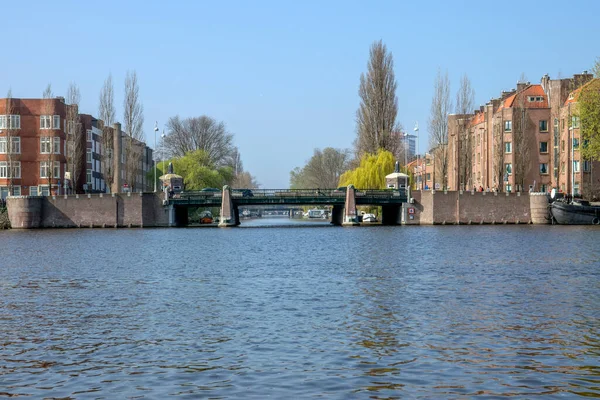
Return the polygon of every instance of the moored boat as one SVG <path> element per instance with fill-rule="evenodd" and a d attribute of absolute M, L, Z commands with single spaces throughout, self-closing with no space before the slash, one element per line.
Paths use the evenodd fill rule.
<path fill-rule="evenodd" d="M 600 206 L 591 205 L 588 201 L 577 199 L 561 198 L 557 199 L 554 190 L 552 191 L 549 208 L 552 222 L 563 225 L 567 225 L 571 224 L 576 225 L 587 225 L 591 224 L 596 225 L 600 225 Z"/>

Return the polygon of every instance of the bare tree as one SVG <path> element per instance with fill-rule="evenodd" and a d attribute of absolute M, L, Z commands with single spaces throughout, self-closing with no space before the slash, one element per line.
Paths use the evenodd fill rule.
<path fill-rule="evenodd" d="M 18 138 L 18 131 L 20 123 L 20 118 L 17 118 L 17 109 L 12 98 L 12 91 L 8 89 L 5 105 L 5 120 L 2 122 L 4 126 L 0 128 L 0 132 L 3 134 L 0 140 L 4 139 L 5 152 L 6 156 L 7 166 L 8 193 L 10 195 L 14 195 L 14 188 L 15 166 L 18 161 L 20 150 L 16 147 L 21 147 L 20 138 Z"/>
<path fill-rule="evenodd" d="M 223 122 L 218 122 L 212 118 L 204 115 L 199 117 L 188 118 L 181 120 L 179 116 L 171 117 L 167 123 L 167 128 L 168 132 L 164 140 L 164 144 L 165 150 L 169 157 L 183 157 L 187 152 L 198 150 L 202 150 L 208 155 L 210 162 L 218 166 L 231 165 L 231 158 L 235 156 L 236 149 L 233 145 L 233 135 L 228 132 Z"/>
<path fill-rule="evenodd" d="M 459 169 L 458 173 L 459 179 L 459 188 L 464 190 L 471 181 L 472 177 L 472 155 L 473 153 L 471 135 L 469 131 L 469 118 L 466 116 L 472 113 L 474 100 L 475 92 L 466 73 L 461 79 L 460 86 L 456 98 L 456 114 L 464 116 L 459 119 L 458 136 L 458 155 Z"/>
<path fill-rule="evenodd" d="M 67 151 L 65 155 L 67 172 L 69 173 L 74 194 L 79 186 L 79 178 L 84 167 L 85 147 L 85 143 L 78 111 L 81 98 L 79 88 L 75 83 L 71 83 L 68 88 L 66 99 L 67 106 L 66 111 L 66 133 Z"/>
<path fill-rule="evenodd" d="M 99 104 L 99 118 L 103 121 L 102 130 L 102 150 L 101 154 L 102 166 L 102 172 L 106 187 L 111 190 L 114 179 L 114 161 L 113 146 L 114 144 L 111 126 L 115 122 L 116 114 L 114 103 L 114 90 L 111 73 L 104 82 L 103 86 L 100 93 Z"/>
<path fill-rule="evenodd" d="M 131 191 L 136 190 L 136 185 L 137 177 L 141 168 L 143 144 L 143 133 L 142 128 L 144 120 L 143 107 L 139 98 L 139 87 L 137 79 L 137 75 L 135 71 L 132 72 L 128 71 L 125 80 L 124 119 L 126 139 L 125 148 L 125 176 Z"/>
<path fill-rule="evenodd" d="M 47 152 L 46 171 L 48 182 L 48 192 L 50 196 L 52 193 L 52 185 L 55 169 L 54 164 L 56 160 L 55 153 L 60 151 L 60 143 L 57 150 L 55 144 L 55 140 L 54 127 L 55 129 L 53 114 L 54 116 L 54 100 L 53 102 L 54 95 L 52 91 L 51 84 L 48 84 L 42 95 L 43 100 L 42 113 L 43 111 L 41 126 L 49 132 L 47 136 L 44 137 L 46 146 L 45 151 Z M 58 173 L 60 178 L 60 166 Z"/>
<path fill-rule="evenodd" d="M 290 183 L 292 188 L 337 188 L 341 175 L 348 170 L 348 161 L 350 157 L 350 151 L 342 149 L 336 149 L 328 147 L 322 150 L 316 148 L 312 157 L 303 168 L 297 168 L 290 172 Z"/>
<path fill-rule="evenodd" d="M 600 57 L 597 57 L 594 65 L 592 68 L 592 73 L 594 74 L 595 78 L 600 78 Z"/>
<path fill-rule="evenodd" d="M 359 92 L 361 103 L 356 113 L 357 129 L 357 137 L 354 142 L 356 157 L 360 158 L 364 153 L 375 153 L 380 149 L 384 149 L 396 154 L 399 143 L 393 136 L 392 132 L 402 130 L 396 123 L 398 104 L 396 93 L 397 84 L 395 79 L 393 57 L 381 40 L 371 44 L 370 54 L 366 75 L 361 73 Z"/>
<path fill-rule="evenodd" d="M 504 164 L 505 156 L 503 122 L 502 118 L 492 118 L 493 147 L 494 151 L 493 162 L 493 184 L 498 192 L 503 192 L 504 187 L 503 184 L 505 171 Z"/>
<path fill-rule="evenodd" d="M 259 186 L 258 182 L 257 182 L 255 177 L 248 172 L 244 171 L 236 175 L 232 184 L 232 187 L 237 188 L 249 189 L 258 188 Z"/>
<path fill-rule="evenodd" d="M 450 82 L 448 77 L 448 73 L 443 74 L 439 69 L 437 75 L 434 85 L 434 93 L 430 109 L 429 126 L 428 124 L 429 134 L 430 148 L 434 149 L 434 166 L 433 171 L 434 187 L 435 189 L 435 174 L 437 168 L 442 174 L 443 189 L 447 187 L 448 153 L 448 115 L 451 109 L 452 104 L 450 98 Z"/>
<path fill-rule="evenodd" d="M 517 104 L 513 111 L 513 148 L 515 165 L 513 166 L 513 170 L 515 182 L 515 191 L 523 191 L 525 186 L 525 179 L 530 167 L 530 141 L 527 135 L 528 130 L 533 126 L 530 118 L 526 101 L 526 97 L 523 89 L 520 93 L 517 93 Z M 524 73 L 519 82 L 525 83 Z"/>

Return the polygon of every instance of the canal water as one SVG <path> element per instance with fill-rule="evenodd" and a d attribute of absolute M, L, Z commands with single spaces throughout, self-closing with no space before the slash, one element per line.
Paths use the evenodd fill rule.
<path fill-rule="evenodd" d="M 483 397 L 549 398 L 600 397 L 600 230 L 591 227 L 527 226 L 330 227 L 325 223 L 300 223 L 279 218 L 246 221 L 237 229 L 124 229 L 17 231 L 0 231 L 0 397 L 88 399 L 141 398 L 145 399 L 184 398 L 460 398 Z"/>

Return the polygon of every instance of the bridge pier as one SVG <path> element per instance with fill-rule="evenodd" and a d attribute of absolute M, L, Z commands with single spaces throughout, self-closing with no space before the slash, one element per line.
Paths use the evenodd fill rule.
<path fill-rule="evenodd" d="M 402 215 L 403 209 L 401 205 L 382 205 L 382 225 L 402 225 Z"/>
<path fill-rule="evenodd" d="M 234 207 L 231 194 L 231 189 L 228 185 L 224 185 L 222 193 L 222 201 L 221 205 L 220 218 L 218 226 L 221 227 L 233 227 L 239 225 L 239 211 L 238 207 Z"/>
<path fill-rule="evenodd" d="M 356 206 L 355 189 L 353 185 L 349 185 L 347 188 L 346 193 L 343 221 L 341 226 L 355 226 L 360 225 L 358 221 Z"/>

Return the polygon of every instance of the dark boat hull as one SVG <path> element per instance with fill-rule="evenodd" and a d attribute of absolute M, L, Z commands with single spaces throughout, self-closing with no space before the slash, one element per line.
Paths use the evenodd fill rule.
<path fill-rule="evenodd" d="M 550 204 L 550 212 L 555 222 L 564 225 L 572 224 L 579 225 L 587 225 L 592 224 L 596 225 L 600 224 L 600 207 L 596 206 L 586 206 L 561 202 L 554 202 Z"/>

